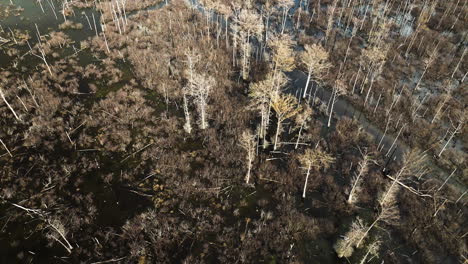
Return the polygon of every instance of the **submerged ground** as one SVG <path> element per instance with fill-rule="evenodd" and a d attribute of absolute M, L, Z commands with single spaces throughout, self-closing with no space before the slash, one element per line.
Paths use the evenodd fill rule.
<path fill-rule="evenodd" d="M 156 1 L 58 1 L 0 0 L 0 263 L 420 263 L 464 263 L 466 259 L 466 121 L 466 3 L 429 1 Z"/>

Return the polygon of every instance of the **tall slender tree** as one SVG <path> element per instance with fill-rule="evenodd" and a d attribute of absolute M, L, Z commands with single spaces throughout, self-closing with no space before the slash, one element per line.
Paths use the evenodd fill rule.
<path fill-rule="evenodd" d="M 367 73 L 366 78 L 363 85 L 361 89 L 361 93 L 362 93 L 365 85 L 370 77 L 370 85 L 364 101 L 364 105 L 366 105 L 374 83 L 376 79 L 380 76 L 384 65 L 386 61 L 387 54 L 390 47 L 389 45 L 384 44 L 380 46 L 374 46 L 364 49 L 361 56 L 361 66 L 363 66 L 363 69 L 367 69 Z"/>
<path fill-rule="evenodd" d="M 296 42 L 292 40 L 292 36 L 285 34 L 276 34 L 271 37 L 269 44 L 272 49 L 272 59 L 274 66 L 273 72 L 275 77 L 274 77 L 276 85 L 278 91 L 280 87 L 280 72 L 288 72 L 293 70 L 296 66 L 293 48 Z"/>
<path fill-rule="evenodd" d="M 283 34 L 285 29 L 287 17 L 289 11 L 294 5 L 294 0 L 277 0 L 277 4 L 278 6 L 281 10 L 282 11 L 281 34 Z"/>
<path fill-rule="evenodd" d="M 312 108 L 307 104 L 303 104 L 302 106 L 302 110 L 298 115 L 297 113 L 295 122 L 299 127 L 298 135 L 297 138 L 295 146 L 295 149 L 297 149 L 301 138 L 303 128 L 306 127 L 306 123 L 309 121 L 312 116 L 313 112 Z"/>
<path fill-rule="evenodd" d="M 329 61 L 329 54 L 321 45 L 315 44 L 310 45 L 306 44 L 304 47 L 305 51 L 300 54 L 300 59 L 302 63 L 306 68 L 308 73 L 306 84 L 304 88 L 303 98 L 305 98 L 307 94 L 308 87 L 311 79 L 318 82 L 323 78 L 325 74 L 328 70 L 332 66 Z"/>
<path fill-rule="evenodd" d="M 299 156 L 299 161 L 306 170 L 306 177 L 304 185 L 302 198 L 306 198 L 306 193 L 309 177 L 312 169 L 318 170 L 322 169 L 328 169 L 335 160 L 331 155 L 323 151 L 319 148 L 314 149 L 307 149 L 304 153 Z"/>
<path fill-rule="evenodd" d="M 199 121 L 201 129 L 205 129 L 208 127 L 207 116 L 207 105 L 209 96 L 215 84 L 215 81 L 213 77 L 209 77 L 203 74 L 194 73 L 192 82 L 188 85 L 188 91 L 193 98 L 196 106 L 197 106 L 198 112 L 200 119 Z"/>
<path fill-rule="evenodd" d="M 246 152 L 247 173 L 245 179 L 248 185 L 249 181 L 251 175 L 251 171 L 254 159 L 255 159 L 256 151 L 256 144 L 255 135 L 254 135 L 248 130 L 243 132 L 240 138 L 240 145 Z"/>
<path fill-rule="evenodd" d="M 356 202 L 357 198 L 356 192 L 357 194 L 361 189 L 362 181 L 361 181 L 363 176 L 368 173 L 369 163 L 372 161 L 370 155 L 366 153 L 364 153 L 361 161 L 359 162 L 358 167 L 358 171 L 356 175 L 353 178 L 351 182 L 352 186 L 347 200 L 348 204 L 352 204 Z"/>
<path fill-rule="evenodd" d="M 274 146 L 274 150 L 276 150 L 278 145 L 279 137 L 282 128 L 282 124 L 284 120 L 294 117 L 300 110 L 300 106 L 297 105 L 297 100 L 294 96 L 290 95 L 281 95 L 275 96 L 272 100 L 272 107 L 276 113 L 277 121 L 277 127 L 275 137 Z"/>
<path fill-rule="evenodd" d="M 338 97 L 347 93 L 348 87 L 345 81 L 339 78 L 335 81 L 335 83 L 334 88 L 332 92 L 332 97 L 331 104 L 327 126 L 330 127 L 331 123 L 331 119 L 333 114 L 333 110 L 336 100 L 337 102 Z"/>
<path fill-rule="evenodd" d="M 268 127 L 269 123 L 269 118 L 270 112 L 269 110 L 271 102 L 272 97 L 275 97 L 277 92 L 275 88 L 272 74 L 268 74 L 266 79 L 252 84 L 250 85 L 249 96 L 252 100 L 252 106 L 259 111 L 261 119 L 259 130 L 259 138 L 265 141 Z M 267 144 L 264 142 L 264 147 Z"/>
<path fill-rule="evenodd" d="M 252 47 L 251 39 L 254 37 L 258 40 L 262 40 L 264 27 L 261 17 L 253 10 L 242 9 L 234 18 L 234 23 L 233 38 L 236 38 L 240 44 L 240 49 L 242 57 L 242 76 L 244 80 L 248 79 L 250 70 L 250 58 Z"/>

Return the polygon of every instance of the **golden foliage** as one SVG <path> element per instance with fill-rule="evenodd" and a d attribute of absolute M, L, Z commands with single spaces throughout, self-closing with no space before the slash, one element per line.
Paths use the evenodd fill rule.
<path fill-rule="evenodd" d="M 257 38 L 261 38 L 264 27 L 261 17 L 255 12 L 245 9 L 243 9 L 239 14 L 238 16 L 234 18 L 234 22 L 239 26 L 240 31 L 241 31 L 245 32 L 248 37 L 252 36 L 256 36 Z"/>
<path fill-rule="evenodd" d="M 308 149 L 302 154 L 298 158 L 300 163 L 305 167 L 313 167 L 317 169 L 324 168 L 324 169 L 328 169 L 335 160 L 331 155 L 323 151 L 319 148 L 315 149 Z"/>
<path fill-rule="evenodd" d="M 255 83 L 251 83 L 249 91 L 249 96 L 257 102 L 260 103 L 268 103 L 270 99 L 275 92 L 275 88 L 273 76 L 269 74 L 266 79 Z"/>
<path fill-rule="evenodd" d="M 275 96 L 272 100 L 272 106 L 276 113 L 278 120 L 280 123 L 286 119 L 287 119 L 294 116 L 299 112 L 301 107 L 297 105 L 297 100 L 294 96 L 290 95 L 277 95 L 279 96 Z"/>
<path fill-rule="evenodd" d="M 293 48 L 296 42 L 292 40 L 292 36 L 285 34 L 278 34 L 276 35 L 272 35 L 269 40 L 269 44 L 273 51 L 273 61 L 278 69 L 284 71 L 292 71 L 295 67 L 295 61 L 294 52 Z"/>
<path fill-rule="evenodd" d="M 327 71 L 332 66 L 329 60 L 329 54 L 321 45 L 313 44 L 311 45 L 305 45 L 305 51 L 301 53 L 300 57 L 301 61 L 312 73 L 315 79 L 315 80 L 319 80 L 323 79 L 324 75 Z"/>

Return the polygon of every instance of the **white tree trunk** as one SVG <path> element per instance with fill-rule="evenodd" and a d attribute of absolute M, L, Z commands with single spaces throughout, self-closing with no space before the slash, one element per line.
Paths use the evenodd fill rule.
<path fill-rule="evenodd" d="M 251 175 L 251 171 L 253 158 L 249 150 L 248 161 L 248 168 L 246 176 L 246 182 L 248 185 L 249 181 Z"/>
<path fill-rule="evenodd" d="M 457 134 L 460 128 L 461 128 L 462 122 L 459 123 L 459 124 L 452 133 L 451 135 L 444 146 L 443 147 L 441 151 L 439 152 L 438 157 L 440 157 L 445 150 L 449 143 L 453 138 L 455 134 Z"/>
<path fill-rule="evenodd" d="M 299 148 L 298 147 L 299 142 L 301 137 L 301 133 L 303 128 L 304 123 L 302 123 L 299 131 L 297 140 L 295 145 L 295 149 Z"/>
<path fill-rule="evenodd" d="M 281 122 L 279 119 L 277 123 L 277 128 L 275 137 L 274 150 L 278 149 L 277 148 L 278 139 L 281 126 Z"/>
<path fill-rule="evenodd" d="M 335 91 L 333 95 L 333 100 L 332 98 L 331 106 L 329 114 L 328 122 L 327 127 L 330 127 L 331 123 L 331 117 L 332 119 L 334 105 L 336 101 L 337 92 L 335 88 Z"/>
<path fill-rule="evenodd" d="M 188 104 L 185 92 L 183 95 L 183 101 L 184 105 L 183 106 L 184 110 L 185 120 L 186 121 L 184 127 L 185 131 L 190 134 L 192 129 L 190 121 L 190 113 L 188 108 Z"/>
<path fill-rule="evenodd" d="M 309 84 L 311 77 L 311 70 L 312 70 L 309 66 L 308 76 L 304 90 L 303 97 L 304 99 L 306 96 Z"/>
<path fill-rule="evenodd" d="M 7 106 L 13 114 L 16 119 L 20 121 L 21 121 L 21 120 L 12 107 L 8 102 L 6 99 L 2 89 L 0 87 L 0 96 L 3 100 Z"/>
<path fill-rule="evenodd" d="M 303 190 L 303 194 L 302 197 L 305 198 L 306 196 L 306 192 L 307 188 L 308 180 L 310 173 L 311 166 L 309 164 L 307 171 L 306 178 Z"/>
<path fill-rule="evenodd" d="M 201 125 L 201 129 L 206 129 L 208 126 L 206 119 L 206 104 L 203 99 L 200 103 L 200 109 Z"/>

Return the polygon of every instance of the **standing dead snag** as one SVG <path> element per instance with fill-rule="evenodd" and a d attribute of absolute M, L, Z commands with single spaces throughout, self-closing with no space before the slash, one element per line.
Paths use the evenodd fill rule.
<path fill-rule="evenodd" d="M 380 208 L 379 213 L 373 223 L 369 226 L 364 225 L 358 216 L 353 222 L 350 229 L 343 238 L 338 239 L 334 246 L 335 251 L 340 258 L 345 257 L 350 257 L 353 253 L 355 248 L 360 248 L 361 244 L 368 234 L 373 227 L 380 221 L 385 222 L 388 224 L 397 224 L 399 219 L 399 212 L 398 208 L 396 204 L 396 194 L 398 190 L 398 186 L 391 183 L 385 194 L 381 196 L 379 200 Z"/>
<path fill-rule="evenodd" d="M 335 243 L 333 247 L 339 258 L 346 257 L 350 257 L 354 251 L 354 247 L 359 240 L 363 235 L 366 229 L 366 227 L 358 216 L 352 223 L 349 231 L 341 238 Z"/>
<path fill-rule="evenodd" d="M 438 157 L 441 157 L 442 154 L 445 150 L 450 142 L 456 134 L 460 133 L 460 132 L 462 129 L 465 122 L 464 121 L 466 113 L 465 112 L 465 111 L 461 113 L 460 121 L 459 119 L 457 126 L 456 124 L 456 126 L 452 124 L 452 125 L 454 128 L 449 138 L 442 148 L 438 155 Z"/>
<path fill-rule="evenodd" d="M 6 144 L 1 140 L 3 139 L 0 139 L 0 142 L 5 149 L 9 155 L 10 157 L 14 157 L 13 156 L 8 148 L 7 148 Z"/>
<path fill-rule="evenodd" d="M 312 169 L 320 170 L 321 168 L 328 169 L 335 159 L 329 154 L 325 152 L 320 149 L 307 149 L 303 154 L 299 156 L 299 161 L 306 170 L 306 178 L 303 190 L 303 194 L 302 197 L 304 198 L 306 197 L 306 193 L 309 176 Z"/>
<path fill-rule="evenodd" d="M 423 72 L 420 77 L 414 89 L 417 90 L 419 89 L 419 86 L 428 69 L 428 68 L 432 66 L 434 62 L 437 57 L 438 53 L 437 46 L 436 46 L 429 56 L 429 57 L 424 59 L 423 61 L 425 66 Z"/>
<path fill-rule="evenodd" d="M 420 154 L 418 150 L 413 150 L 405 155 L 402 167 L 400 169 L 397 174 L 388 185 L 386 191 L 381 194 L 378 201 L 379 201 L 380 208 L 379 213 L 373 223 L 369 227 L 355 246 L 359 247 L 367 235 L 374 226 L 379 222 L 384 222 L 390 225 L 395 225 L 399 223 L 399 218 L 400 218 L 398 206 L 397 205 L 396 196 L 399 190 L 400 186 L 407 188 L 409 188 L 399 180 L 415 175 L 416 170 L 420 169 L 425 160 L 425 156 Z"/>
<path fill-rule="evenodd" d="M 48 63 L 46 58 L 46 54 L 44 50 L 42 41 L 41 40 L 42 37 L 39 31 L 37 24 L 35 24 L 36 29 L 37 33 L 38 42 L 37 46 L 40 53 L 40 55 L 37 55 L 37 54 L 33 52 L 33 48 L 30 45 L 28 40 L 27 43 L 30 49 L 30 53 L 34 56 L 35 56 L 42 60 L 46 66 L 48 71 L 51 76 L 53 76 L 52 70 L 51 69 Z"/>
<path fill-rule="evenodd" d="M 242 133 L 240 140 L 240 146 L 246 151 L 247 171 L 246 178 L 246 182 L 248 185 L 251 174 L 252 165 L 255 158 L 256 152 L 256 142 L 255 135 L 254 135 L 248 130 Z"/>
<path fill-rule="evenodd" d="M 252 106 L 256 108 L 260 113 L 261 119 L 259 131 L 259 138 L 263 139 L 264 146 L 266 146 L 265 138 L 266 136 L 269 123 L 269 114 L 270 114 L 269 110 L 271 102 L 272 97 L 275 97 L 276 91 L 274 84 L 273 76 L 270 73 L 265 80 L 254 83 L 250 85 L 249 97 L 252 98 Z"/>
<path fill-rule="evenodd" d="M 310 45 L 305 45 L 305 51 L 301 53 L 300 57 L 301 61 L 306 67 L 308 72 L 308 76 L 306 84 L 304 89 L 303 98 L 305 98 L 307 94 L 308 87 L 311 79 L 315 81 L 321 80 L 326 72 L 331 66 L 329 62 L 329 55 L 327 51 L 321 46 L 316 44 Z"/>
<path fill-rule="evenodd" d="M 352 240 L 346 240 L 347 235 L 342 239 L 338 240 L 334 247 L 339 257 L 347 257 L 351 256 L 354 250 L 354 247 L 359 248 L 368 234 L 377 223 L 381 222 L 385 222 L 386 224 L 393 225 L 399 224 L 400 215 L 396 200 L 396 196 L 401 186 L 408 188 L 399 180 L 415 174 L 416 170 L 419 169 L 424 160 L 425 156 L 421 156 L 418 151 L 414 150 L 405 155 L 402 167 L 400 169 L 395 177 L 390 177 L 392 181 L 388 186 L 384 192 L 382 192 L 378 200 L 379 204 L 379 212 L 370 226 L 366 227 L 361 226 L 358 230 L 359 235 L 353 236 Z M 352 227 L 350 232 L 352 232 L 355 228 Z"/>
<path fill-rule="evenodd" d="M 279 95 L 272 99 L 272 106 L 275 111 L 277 118 L 277 128 L 275 138 L 274 146 L 274 150 L 276 150 L 278 145 L 279 136 L 281 129 L 282 123 L 283 121 L 296 115 L 300 110 L 300 106 L 297 105 L 297 100 L 294 96 L 290 95 Z"/>
<path fill-rule="evenodd" d="M 328 122 L 327 126 L 330 127 L 331 123 L 331 117 L 332 119 L 334 105 L 339 96 L 343 95 L 347 93 L 347 87 L 346 82 L 341 79 L 337 79 L 335 83 L 334 88 L 332 92 L 332 97 L 331 106 L 329 114 Z"/>
<path fill-rule="evenodd" d="M 380 247 L 382 242 L 381 240 L 377 239 L 366 248 L 368 249 L 367 251 L 363 258 L 361 259 L 360 264 L 365 264 L 368 257 L 370 255 L 374 257 L 377 257 L 379 252 Z"/>
<path fill-rule="evenodd" d="M 187 59 L 186 63 L 187 63 L 188 68 L 188 80 L 189 84 L 193 84 L 194 82 L 194 74 L 195 64 L 199 61 L 200 57 L 197 52 L 196 52 L 192 50 L 189 50 L 185 52 Z M 185 119 L 184 130 L 188 133 L 190 134 L 192 129 L 190 119 L 190 114 L 188 106 L 188 102 L 187 97 L 190 93 L 190 88 L 189 90 L 187 86 L 182 88 L 183 102 L 183 106 Z"/>
<path fill-rule="evenodd" d="M 333 28 L 334 20 L 334 16 L 335 10 L 337 6 L 338 2 L 338 0 L 334 0 L 331 5 L 328 6 L 327 13 L 328 18 L 327 23 L 327 27 L 325 37 L 325 42 L 329 44 L 329 40 L 330 34 Z"/>
<path fill-rule="evenodd" d="M 60 244 L 70 253 L 72 252 L 73 247 L 66 238 L 66 231 L 65 227 L 60 219 L 56 218 L 52 218 L 54 219 L 47 219 L 47 223 L 50 230 L 46 235 L 47 237 L 56 241 Z"/>
<path fill-rule="evenodd" d="M 9 109 L 13 114 L 15 118 L 19 121 L 21 121 L 21 120 L 12 107 L 7 100 L 4 93 L 2 88 L 0 88 L 0 96 Z"/>
<path fill-rule="evenodd" d="M 218 12 L 222 15 L 223 15 L 225 21 L 224 24 L 225 22 L 224 28 L 225 26 L 225 35 L 226 47 L 229 47 L 229 36 L 228 32 L 229 26 L 229 18 L 233 15 L 233 11 L 231 7 L 222 3 L 218 3 Z"/>
<path fill-rule="evenodd" d="M 298 125 L 300 125 L 298 135 L 295 146 L 295 149 L 297 149 L 300 141 L 303 128 L 305 127 L 308 120 L 312 117 L 312 112 L 313 114 L 312 108 L 307 104 L 306 104 L 302 106 L 302 112 L 296 115 L 296 118 L 295 123 Z"/>
<path fill-rule="evenodd" d="M 368 71 L 364 82 L 362 85 L 360 93 L 362 93 L 364 89 L 365 83 L 366 85 L 368 80 L 370 77 L 370 85 L 364 101 L 364 106 L 366 105 L 374 83 L 381 73 L 384 65 L 385 64 L 388 51 L 389 51 L 390 45 L 383 44 L 380 46 L 374 46 L 364 49 L 361 56 L 361 66 Z"/>
<path fill-rule="evenodd" d="M 440 119 L 441 111 L 447 103 L 448 102 L 449 102 L 452 97 L 451 93 L 452 89 L 452 82 L 450 79 L 446 79 L 443 83 L 443 85 L 442 90 L 446 92 L 445 93 L 438 96 L 441 98 L 441 99 L 437 105 L 437 109 L 431 121 L 431 125 L 435 121 Z"/>
<path fill-rule="evenodd" d="M 281 34 L 277 35 L 273 35 L 270 40 L 269 43 L 272 49 L 273 53 L 272 58 L 274 65 L 274 70 L 273 72 L 276 85 L 278 91 L 280 87 L 280 72 L 291 71 L 295 68 L 295 61 L 294 52 L 293 48 L 295 44 L 295 41 L 293 41 L 292 36 L 285 34 Z"/>
<path fill-rule="evenodd" d="M 363 159 L 360 161 L 358 166 L 359 168 L 358 174 L 352 179 L 352 187 L 347 200 L 348 204 L 353 204 L 357 199 L 357 198 L 354 194 L 360 190 L 361 186 L 361 177 L 368 172 L 369 161 L 370 163 L 371 161 L 370 156 L 366 153 L 364 154 L 363 155 Z"/>
<path fill-rule="evenodd" d="M 289 11 L 294 5 L 294 0 L 278 0 L 277 2 L 278 6 L 282 9 L 282 20 L 281 25 L 282 23 L 281 30 L 281 34 L 285 33 L 284 32 L 286 21 L 287 15 Z"/>
<path fill-rule="evenodd" d="M 188 102 L 187 97 L 188 91 L 187 87 L 184 87 L 182 92 L 183 96 L 183 106 L 185 119 L 184 130 L 188 133 L 190 134 L 192 130 L 192 128 L 190 118 L 190 114 L 188 106 Z"/>
<path fill-rule="evenodd" d="M 215 85 L 215 81 L 213 77 L 208 77 L 205 75 L 194 73 L 192 83 L 190 83 L 188 87 L 188 91 L 193 98 L 197 107 L 200 118 L 200 128 L 205 130 L 208 126 L 207 115 L 206 111 L 208 98 L 214 85 Z"/>
<path fill-rule="evenodd" d="M 380 221 L 384 222 L 391 225 L 395 225 L 399 223 L 400 216 L 399 211 L 396 200 L 396 195 L 399 189 L 399 186 L 395 185 L 393 181 L 389 186 L 386 193 L 383 194 L 379 200 L 380 207 L 380 211 L 377 217 L 371 225 L 367 229 L 362 235 L 359 241 L 357 242 L 356 247 L 359 248 L 361 244 L 367 235 L 374 226 Z"/>
<path fill-rule="evenodd" d="M 242 76 L 244 80 L 248 79 L 250 70 L 250 61 L 251 49 L 252 49 L 250 41 L 252 37 L 256 37 L 257 39 L 261 40 L 263 33 L 264 28 L 261 17 L 253 11 L 243 9 L 234 19 L 234 25 L 233 31 L 234 45 L 237 45 L 237 40 L 241 41 L 240 42 L 240 49 L 242 57 Z"/>

